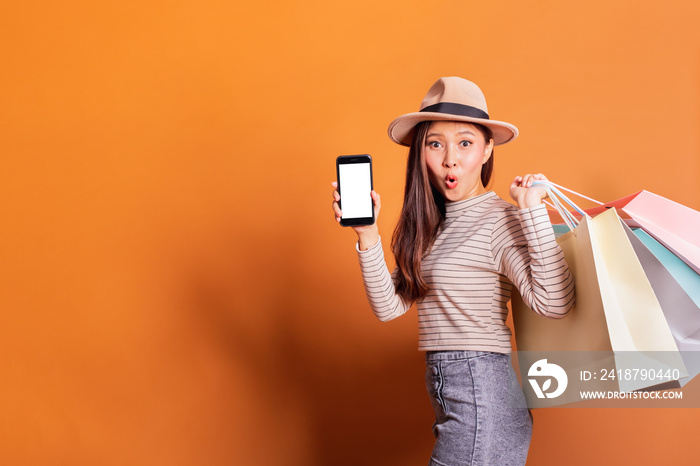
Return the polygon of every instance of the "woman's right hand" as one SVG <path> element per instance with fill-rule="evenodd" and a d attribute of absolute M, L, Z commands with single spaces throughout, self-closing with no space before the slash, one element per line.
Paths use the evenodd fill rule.
<path fill-rule="evenodd" d="M 361 226 L 350 226 L 358 236 L 358 241 L 360 250 L 366 250 L 376 244 L 379 239 L 379 236 L 377 224 L 378 217 L 381 207 L 381 202 L 379 194 L 376 191 L 372 190 L 371 195 L 374 205 L 375 222 L 371 225 Z M 331 183 L 333 189 L 333 199 L 332 206 L 334 213 L 336 222 L 339 223 L 342 216 L 342 212 L 339 205 L 340 195 L 337 189 L 338 185 L 336 180 Z"/>

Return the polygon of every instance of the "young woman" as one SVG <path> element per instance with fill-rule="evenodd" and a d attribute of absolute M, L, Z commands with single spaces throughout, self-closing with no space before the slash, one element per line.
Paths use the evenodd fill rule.
<path fill-rule="evenodd" d="M 566 315 L 574 303 L 573 281 L 555 238 L 542 199 L 547 196 L 543 189 L 531 185 L 544 175 L 516 176 L 509 189 L 517 208 L 487 189 L 493 169 L 493 146 L 509 142 L 519 135 L 516 126 L 489 118 L 483 93 L 474 83 L 457 77 L 440 78 L 427 93 L 419 112 L 403 115 L 390 123 L 389 138 L 400 144 L 410 146 L 403 206 L 391 243 L 397 266 L 391 275 L 385 262 L 377 225 L 354 227 L 361 269 L 370 306 L 382 322 L 403 315 L 415 302 L 419 318 L 419 349 L 427 352 L 426 384 L 436 418 L 433 430 L 436 440 L 429 465 L 516 465 L 525 463 L 533 424 L 510 361 L 511 332 L 505 324 L 508 302 L 514 285 L 530 308 L 547 317 L 560 318 Z M 336 220 L 340 220 L 339 193 L 333 190 L 333 208 Z M 377 216 L 382 205 L 378 193 L 371 192 Z"/>

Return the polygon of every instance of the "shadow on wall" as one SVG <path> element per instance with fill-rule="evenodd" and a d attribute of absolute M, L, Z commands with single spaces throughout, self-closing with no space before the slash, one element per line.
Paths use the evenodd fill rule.
<path fill-rule="evenodd" d="M 393 329 L 374 320 L 362 294 L 355 301 L 367 312 L 358 318 L 357 310 L 327 309 L 327 303 L 333 303 L 333 281 L 322 264 L 304 269 L 299 238 L 277 238 L 273 241 L 252 237 L 242 243 L 252 250 L 265 251 L 264 257 L 232 254 L 213 267 L 207 264 L 189 285 L 192 295 L 190 310 L 206 338 L 225 359 L 231 385 L 246 388 L 234 390 L 217 416 L 233 416 L 233 432 L 219 433 L 237 438 L 249 451 L 232 450 L 227 461 L 235 460 L 237 464 L 324 465 L 422 465 L 427 463 L 433 440 L 431 432 L 432 414 L 423 384 L 424 356 L 416 350 L 415 342 L 398 349 L 395 344 L 372 341 L 375 330 L 380 336 Z M 241 257 L 252 258 L 241 263 Z"/>

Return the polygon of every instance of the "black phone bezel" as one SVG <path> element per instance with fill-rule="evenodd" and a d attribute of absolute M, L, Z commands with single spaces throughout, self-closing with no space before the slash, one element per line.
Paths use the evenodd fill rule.
<path fill-rule="evenodd" d="M 342 212 L 342 189 L 340 179 L 339 167 L 341 164 L 370 163 L 370 187 L 373 191 L 373 168 L 372 159 L 369 154 L 358 154 L 356 155 L 344 155 L 336 157 L 336 175 L 338 186 L 338 191 L 341 197 L 339 204 Z M 343 219 L 341 216 L 340 224 L 343 226 L 363 226 L 375 224 L 375 213 L 373 199 L 370 197 L 369 202 L 371 203 L 372 215 L 371 217 L 360 217 L 349 219 Z"/>

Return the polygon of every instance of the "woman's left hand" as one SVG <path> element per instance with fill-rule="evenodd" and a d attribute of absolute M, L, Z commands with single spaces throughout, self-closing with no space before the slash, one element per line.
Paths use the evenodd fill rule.
<path fill-rule="evenodd" d="M 548 196 L 546 190 L 541 187 L 532 187 L 533 182 L 538 181 L 547 181 L 547 178 L 542 174 L 528 174 L 524 176 L 517 176 L 513 181 L 510 187 L 510 195 L 514 201 L 516 201 L 519 208 L 522 209 L 533 207 L 539 205 Z"/>

